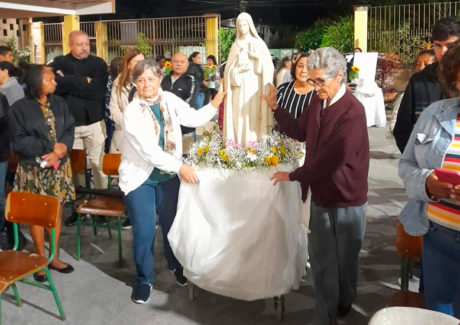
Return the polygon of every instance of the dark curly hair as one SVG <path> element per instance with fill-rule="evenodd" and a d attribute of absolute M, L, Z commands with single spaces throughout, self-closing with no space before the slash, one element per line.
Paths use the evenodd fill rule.
<path fill-rule="evenodd" d="M 301 58 L 305 58 L 304 57 L 308 59 L 308 58 L 310 55 L 310 53 L 301 53 L 298 57 L 296 61 L 292 64 L 290 73 L 294 81 L 295 79 L 296 81 L 296 71 L 297 65 Z"/>
<path fill-rule="evenodd" d="M 445 92 L 451 97 L 455 97 L 459 95 L 459 92 L 457 88 L 458 81 L 458 77 L 460 72 L 460 42 L 456 42 L 449 47 L 448 51 L 444 54 L 443 58 L 440 63 L 439 75 L 441 83 Z"/>

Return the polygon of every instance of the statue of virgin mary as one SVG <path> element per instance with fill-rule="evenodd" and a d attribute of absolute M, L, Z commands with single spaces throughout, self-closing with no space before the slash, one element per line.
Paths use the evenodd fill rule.
<path fill-rule="evenodd" d="M 248 141 L 256 141 L 271 131 L 273 124 L 273 116 L 265 101 L 261 99 L 261 94 L 268 94 L 269 90 L 268 84 L 273 81 L 274 68 L 269 50 L 264 42 L 258 35 L 251 17 L 248 13 L 241 13 L 236 19 L 237 37 L 231 48 L 224 75 L 224 88 L 227 94 L 225 101 L 224 125 L 223 129 L 224 137 L 228 140 L 232 140 L 244 146 Z"/>

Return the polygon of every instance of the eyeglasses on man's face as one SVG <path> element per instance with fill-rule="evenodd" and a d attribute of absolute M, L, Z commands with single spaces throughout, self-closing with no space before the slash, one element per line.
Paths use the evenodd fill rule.
<path fill-rule="evenodd" d="M 322 88 L 324 85 L 326 81 L 326 80 L 321 78 L 313 79 L 310 78 L 306 80 L 310 85 L 316 88 Z"/>

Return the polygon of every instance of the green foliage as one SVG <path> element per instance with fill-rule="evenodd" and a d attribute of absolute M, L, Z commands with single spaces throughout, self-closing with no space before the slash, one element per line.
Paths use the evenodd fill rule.
<path fill-rule="evenodd" d="M 369 50 L 377 51 L 381 53 L 397 54 L 402 64 L 411 64 L 415 62 L 417 56 L 421 49 L 425 48 L 427 42 L 418 35 L 416 34 L 411 34 L 410 24 L 406 23 L 397 28 L 392 25 L 384 25 L 379 19 L 372 19 L 368 22 L 370 27 L 369 32 L 371 34 L 376 34 L 375 39 L 373 42 L 373 48 Z M 381 33 L 377 32 L 383 25 L 386 30 Z"/>
<path fill-rule="evenodd" d="M 124 56 L 127 51 L 131 49 L 136 48 L 138 49 L 144 54 L 145 58 L 152 58 L 152 47 L 150 43 L 148 38 L 141 32 L 140 31 L 137 35 L 137 46 L 127 46 L 119 44 L 115 44 L 115 41 L 113 45 L 122 47 L 121 48 L 122 56 Z"/>
<path fill-rule="evenodd" d="M 410 30 L 410 26 L 408 22 L 399 28 L 398 32 L 399 42 L 399 46 L 400 50 L 399 53 L 399 57 L 402 63 L 409 64 L 415 62 L 418 54 L 423 47 L 424 42 L 419 35 L 411 35 Z"/>
<path fill-rule="evenodd" d="M 319 19 L 314 22 L 313 26 L 302 32 L 297 33 L 295 40 L 295 47 L 301 51 L 306 52 L 311 49 L 316 49 L 320 47 L 322 42 L 323 38 L 328 26 L 332 22 L 328 19 Z"/>
<path fill-rule="evenodd" d="M 219 30 L 219 48 L 221 56 L 221 62 L 222 62 L 226 61 L 230 52 L 231 46 L 235 40 L 236 38 L 236 29 L 234 28 L 228 28 L 224 27 L 220 29 Z"/>
<path fill-rule="evenodd" d="M 354 29 L 354 21 L 353 16 L 346 16 L 340 18 L 337 20 L 332 22 L 327 28 L 322 39 L 321 47 L 333 47 L 342 53 L 351 52 L 353 51 Z"/>
<path fill-rule="evenodd" d="M 29 46 L 27 46 L 23 49 L 18 49 L 16 45 L 16 41 L 14 37 L 10 37 L 12 38 L 7 39 L 5 45 L 12 50 L 14 60 L 14 64 L 17 65 L 19 61 L 26 61 L 28 64 L 30 61 L 30 56 L 31 54 Z"/>
<path fill-rule="evenodd" d="M 143 53 L 146 58 L 151 58 L 152 54 L 152 47 L 147 37 L 141 32 L 140 31 L 137 35 L 137 48 Z"/>

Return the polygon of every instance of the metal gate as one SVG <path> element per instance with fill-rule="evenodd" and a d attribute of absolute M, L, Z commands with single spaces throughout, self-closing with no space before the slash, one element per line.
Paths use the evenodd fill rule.
<path fill-rule="evenodd" d="M 139 39 L 147 46 L 146 56 L 154 58 L 159 55 L 167 57 L 171 57 L 175 52 L 180 51 L 188 55 L 195 51 L 202 53 L 203 57 L 206 53 L 205 49 L 206 35 L 206 19 L 211 16 L 191 16 L 189 17 L 155 18 L 147 19 L 119 20 L 103 21 L 107 23 L 109 60 L 117 56 L 122 56 L 128 48 L 136 47 Z"/>
<path fill-rule="evenodd" d="M 143 45 L 143 49 L 147 57 L 154 58 L 159 55 L 170 57 L 176 52 L 180 51 L 187 55 L 195 51 L 202 53 L 203 58 L 206 54 L 206 23 L 208 18 L 217 18 L 220 27 L 220 15 L 208 15 L 204 16 L 175 17 L 121 20 L 112 20 L 100 21 L 107 25 L 107 33 L 108 57 L 109 61 L 117 56 L 122 56 L 128 48 L 137 47 L 139 40 Z M 50 61 L 56 56 L 62 54 L 62 23 L 44 23 L 44 33 L 46 62 Z M 88 34 L 90 39 L 91 53 L 96 55 L 96 44 L 95 21 L 80 22 L 80 28 Z"/>
<path fill-rule="evenodd" d="M 404 5 L 382 6 L 370 7 L 368 19 L 368 46 L 369 50 L 403 55 L 403 59 L 412 59 L 409 57 L 405 58 L 404 56 L 410 56 L 410 52 L 417 47 L 422 47 L 429 46 L 431 41 L 431 32 L 434 24 L 439 20 L 446 17 L 460 15 L 460 2 L 446 2 Z M 419 51 L 415 51 L 415 56 Z"/>

